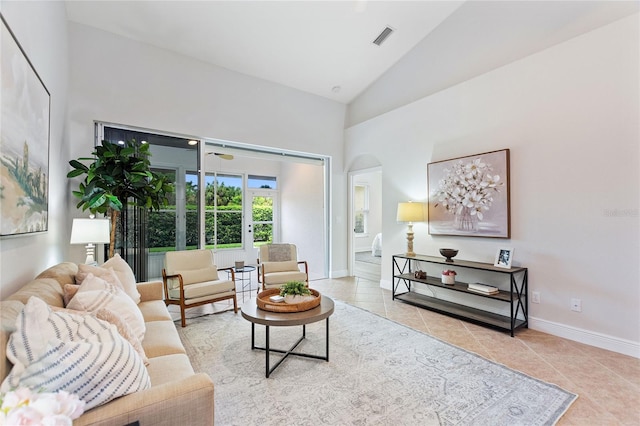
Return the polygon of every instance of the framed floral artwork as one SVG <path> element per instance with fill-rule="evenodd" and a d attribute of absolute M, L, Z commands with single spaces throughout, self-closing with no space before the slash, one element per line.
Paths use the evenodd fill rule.
<path fill-rule="evenodd" d="M 429 163 L 427 167 L 428 181 L 428 212 L 429 234 L 434 235 L 450 235 L 501 238 L 510 238 L 510 226 L 509 149 L 505 149 L 485 153 Z"/>
<path fill-rule="evenodd" d="M 2 95 L 0 99 L 0 185 L 0 236 L 19 235 L 47 231 L 48 227 L 49 140 L 50 94 L 12 32 L 1 14 L 2 24 L 0 42 L 0 79 Z"/>

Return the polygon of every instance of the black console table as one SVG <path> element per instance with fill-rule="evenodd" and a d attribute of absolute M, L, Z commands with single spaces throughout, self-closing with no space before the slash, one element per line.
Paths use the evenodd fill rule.
<path fill-rule="evenodd" d="M 457 260 L 453 262 L 446 262 L 444 258 L 421 255 L 412 256 L 400 255 L 392 255 L 393 283 L 392 298 L 407 303 L 454 317 L 471 321 L 483 325 L 503 330 L 509 330 L 513 338 L 515 329 L 528 326 L 528 269 L 523 267 L 503 268 L 486 263 Z M 501 290 L 496 294 L 483 294 L 468 289 L 468 284 L 456 281 L 453 285 L 446 285 L 441 282 L 440 269 L 463 269 L 499 274 L 509 274 L 510 290 Z M 510 304 L 510 315 L 506 316 L 416 292 L 416 285 L 422 285 L 436 287 L 448 290 L 452 292 L 459 292 Z M 431 271 L 427 271 L 427 278 L 418 278 L 414 276 L 415 271 L 429 265 L 440 265 L 437 270 L 431 267 Z"/>

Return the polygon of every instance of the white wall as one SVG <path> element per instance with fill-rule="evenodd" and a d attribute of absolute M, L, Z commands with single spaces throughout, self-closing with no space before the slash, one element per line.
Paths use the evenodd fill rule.
<path fill-rule="evenodd" d="M 69 192 L 69 187 L 66 176 L 68 170 L 69 150 L 65 142 L 65 118 L 67 98 L 68 74 L 67 33 L 66 11 L 63 2 L 21 2 L 1 1 L 0 11 L 50 93 L 49 206 L 49 218 L 48 231 L 44 233 L 0 239 L 0 298 L 6 297 L 47 267 L 51 266 L 65 259 L 68 251 L 71 221 L 66 214 L 66 197 Z"/>
<path fill-rule="evenodd" d="M 331 156 L 333 165 L 332 185 L 333 193 L 342 196 L 345 179 L 342 172 L 344 115 L 346 107 L 342 104 L 272 83 L 250 77 L 163 50 L 78 24 L 69 23 L 71 77 L 69 103 L 69 119 L 71 152 L 74 158 L 91 152 L 93 141 L 93 119 L 174 133 L 315 153 Z M 346 242 L 342 244 L 339 237 L 333 244 L 332 264 L 340 270 L 346 269 Z M 338 219 L 333 223 L 340 236 L 345 234 L 345 225 L 340 219 L 346 213 L 346 203 L 333 203 L 334 214 Z M 77 214 L 70 203 L 71 214 Z"/>
<path fill-rule="evenodd" d="M 283 163 L 280 183 L 281 205 L 281 241 L 293 243 L 297 246 L 299 260 L 306 260 L 309 268 L 309 279 L 326 278 L 324 256 L 326 247 L 325 238 L 325 212 L 323 188 L 323 166 L 308 164 Z"/>
<path fill-rule="evenodd" d="M 505 148 L 511 149 L 511 214 L 512 238 L 508 240 L 461 237 L 428 236 L 426 224 L 415 225 L 415 251 L 438 256 L 438 247 L 454 247 L 460 250 L 458 258 L 492 263 L 497 247 L 515 247 L 514 264 L 529 267 L 529 292 L 541 292 L 541 304 L 530 304 L 531 327 L 640 357 L 639 190 L 639 89 L 639 28 L 636 14 L 357 125 L 346 130 L 346 165 L 365 152 L 381 161 L 383 172 L 383 278 L 387 277 L 386 287 L 391 285 L 390 255 L 405 251 L 404 227 L 395 222 L 395 205 L 406 199 L 427 200 L 426 166 L 429 162 Z M 583 311 L 579 314 L 570 310 L 570 298 L 582 298 Z"/>

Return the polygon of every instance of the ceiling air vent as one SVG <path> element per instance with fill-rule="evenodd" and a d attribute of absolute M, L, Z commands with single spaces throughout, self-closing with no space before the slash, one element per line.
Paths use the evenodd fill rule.
<path fill-rule="evenodd" d="M 378 36 L 373 42 L 373 44 L 375 44 L 379 46 L 389 37 L 394 30 L 390 27 L 386 27 Z"/>

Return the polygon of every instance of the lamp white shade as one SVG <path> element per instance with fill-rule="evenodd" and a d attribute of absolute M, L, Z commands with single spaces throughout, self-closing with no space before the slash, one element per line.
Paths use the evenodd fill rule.
<path fill-rule="evenodd" d="M 416 255 L 413 249 L 413 242 L 414 238 L 413 227 L 413 222 L 421 222 L 425 221 L 424 207 L 424 203 L 416 202 L 418 203 L 410 202 L 399 202 L 397 210 L 397 221 L 401 223 L 408 223 L 407 236 L 407 249 L 406 256 L 414 256 Z"/>
<path fill-rule="evenodd" d="M 104 243 L 110 243 L 110 223 L 108 219 L 93 219 L 75 218 L 73 222 L 70 243 L 75 244 Z"/>
<path fill-rule="evenodd" d="M 70 242 L 72 244 L 86 244 L 86 255 L 85 264 L 95 264 L 94 251 L 94 243 L 110 243 L 110 221 L 107 219 L 87 219 L 77 218 L 73 220 Z"/>
<path fill-rule="evenodd" d="M 407 222 L 411 223 L 416 222 L 421 222 L 425 221 L 424 208 L 424 203 L 416 202 L 399 202 L 397 210 L 397 221 L 401 223 Z"/>

